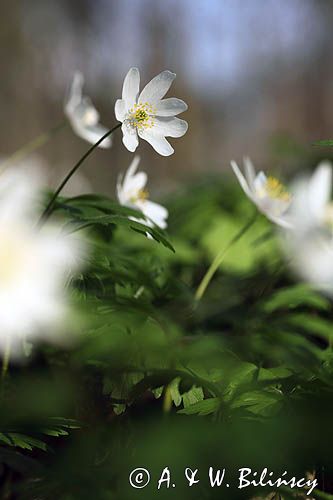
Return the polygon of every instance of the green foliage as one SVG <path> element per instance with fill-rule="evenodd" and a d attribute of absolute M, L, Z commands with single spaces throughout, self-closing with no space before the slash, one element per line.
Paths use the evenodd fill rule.
<path fill-rule="evenodd" d="M 131 229 L 146 236 L 147 232 L 152 238 L 161 243 L 174 252 L 173 247 L 160 229 L 145 224 L 145 218 L 141 213 L 136 210 L 121 206 L 107 198 L 94 195 L 83 195 L 63 200 L 57 204 L 58 211 L 64 212 L 71 218 L 64 227 L 64 231 L 69 232 L 74 232 L 82 230 L 86 228 L 91 228 L 100 233 L 100 235 L 111 236 L 114 227 L 121 226 Z"/>
<path fill-rule="evenodd" d="M 22 489 L 20 498 L 60 499 L 95 498 L 134 498 L 133 491 L 124 490 L 130 466 L 142 466 L 156 455 L 156 462 L 188 466 L 197 461 L 207 468 L 210 451 L 217 462 L 244 460 L 243 465 L 267 456 L 260 449 L 262 434 L 271 440 L 272 461 L 281 442 L 286 446 L 284 468 L 298 460 L 300 468 L 306 471 L 319 464 L 329 464 L 329 440 L 323 440 L 317 452 L 309 440 L 309 453 L 304 452 L 302 439 L 317 418 L 324 434 L 329 436 L 333 406 L 332 306 L 329 300 L 307 286 L 294 283 L 283 260 L 270 223 L 263 217 L 231 248 L 199 304 L 194 301 L 195 290 L 213 257 L 228 243 L 253 214 L 253 208 L 238 189 L 216 179 L 207 179 L 166 200 L 170 215 L 169 233 L 148 226 L 141 213 L 122 207 L 105 196 L 89 195 L 59 200 L 55 214 L 63 221 L 63 230 L 72 233 L 83 232 L 90 248 L 85 270 L 71 282 L 72 300 L 78 310 L 72 325 L 80 333 L 77 343 L 68 349 L 35 345 L 29 365 L 11 370 L 5 385 L 0 420 L 1 463 L 19 477 Z M 293 421 L 299 414 L 301 418 L 303 434 L 297 435 L 298 424 Z M 154 498 L 156 490 L 145 490 L 145 498 Z M 183 489 L 180 498 L 191 498 L 189 490 Z M 245 431 L 247 424 L 252 426 L 249 436 Z"/>

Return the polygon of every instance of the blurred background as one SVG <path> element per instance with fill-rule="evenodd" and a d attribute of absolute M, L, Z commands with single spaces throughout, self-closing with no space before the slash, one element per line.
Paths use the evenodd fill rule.
<path fill-rule="evenodd" d="M 333 68 L 331 61 L 333 42 L 333 2 L 329 0 L 191 0 L 36 0 L 2 0 L 4 14 L 0 19 L 0 50 L 2 74 L 0 84 L 0 154 L 3 159 L 28 141 L 63 120 L 63 104 L 65 95 L 75 70 L 81 70 L 86 78 L 85 92 L 90 96 L 101 113 L 101 123 L 111 127 L 115 123 L 114 102 L 121 94 L 122 81 L 130 66 L 139 66 L 143 84 L 165 68 L 177 72 L 177 78 L 169 94 L 184 99 L 189 105 L 189 111 L 182 116 L 191 125 L 185 138 L 170 141 L 176 146 L 174 156 L 170 159 L 161 157 L 146 143 L 140 145 L 141 167 L 149 171 L 151 182 L 150 190 L 156 193 L 172 190 L 197 174 L 227 169 L 231 158 L 239 160 L 247 153 L 259 167 L 282 171 L 296 168 L 312 148 L 311 141 L 333 137 Z M 94 189 L 112 195 L 117 174 L 129 165 L 132 156 L 121 144 L 121 134 L 117 131 L 112 150 L 99 150 L 87 161 L 79 177 L 72 180 L 68 189 L 73 193 Z M 86 150 L 89 145 L 74 135 L 68 126 L 32 156 L 26 164 L 39 163 L 48 173 L 49 185 L 54 187 L 62 176 Z"/>

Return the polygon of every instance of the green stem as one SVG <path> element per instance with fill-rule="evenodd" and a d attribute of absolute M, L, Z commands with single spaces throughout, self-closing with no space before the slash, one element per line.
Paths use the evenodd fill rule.
<path fill-rule="evenodd" d="M 254 223 L 257 217 L 258 212 L 256 211 L 254 215 L 241 229 L 231 240 L 227 246 L 220 252 L 217 255 L 211 264 L 199 285 L 196 291 L 195 296 L 195 301 L 199 302 L 203 296 L 209 284 L 215 273 L 221 264 L 225 256 L 232 246 L 241 239 L 241 238 L 248 230 Z"/>
<path fill-rule="evenodd" d="M 90 154 L 98 147 L 101 142 L 109 136 L 117 129 L 121 127 L 121 123 L 119 123 L 102 136 L 96 143 L 91 146 L 88 150 L 80 159 L 69 172 L 56 190 L 48 204 L 42 214 L 38 222 L 37 226 L 40 227 L 46 222 L 52 213 L 58 196 L 67 183 L 83 163 Z"/>
<path fill-rule="evenodd" d="M 163 401 L 163 412 L 166 414 L 170 413 L 170 412 L 172 408 L 172 404 L 171 387 L 170 389 L 171 383 L 169 383 L 165 388 L 164 396 Z"/>
<path fill-rule="evenodd" d="M 11 338 L 7 337 L 5 347 L 4 354 L 3 352 L 2 366 L 1 377 L 2 381 L 4 380 L 8 371 L 9 364 L 10 358 L 11 345 L 10 344 L 10 339 Z"/>
<path fill-rule="evenodd" d="M 0 164 L 0 169 L 3 170 L 13 163 L 21 160 L 42 146 L 47 142 L 58 132 L 63 129 L 67 122 L 68 121 L 64 120 L 52 128 L 48 131 L 41 134 L 36 137 L 23 146 L 8 157 L 2 162 Z"/>

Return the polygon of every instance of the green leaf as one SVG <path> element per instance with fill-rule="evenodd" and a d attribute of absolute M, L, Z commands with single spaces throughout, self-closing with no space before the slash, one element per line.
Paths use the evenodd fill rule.
<path fill-rule="evenodd" d="M 302 314 L 301 313 L 297 314 L 289 315 L 287 319 L 288 323 L 301 329 L 307 333 L 312 335 L 321 337 L 329 342 L 333 341 L 333 334 L 332 323 L 325 319 L 318 316 L 307 314 Z"/>
<path fill-rule="evenodd" d="M 175 252 L 174 248 L 164 235 L 162 231 L 156 227 L 152 228 L 140 222 L 131 220 L 129 218 L 119 215 L 102 215 L 97 217 L 81 218 L 68 222 L 64 228 L 64 232 L 69 233 L 73 233 L 90 227 L 99 225 L 103 226 L 116 225 L 123 226 L 133 230 L 145 236 L 146 237 L 147 233 L 156 241 L 162 244 L 173 252 Z"/>
<path fill-rule="evenodd" d="M 135 210 L 121 205 L 106 197 L 98 195 L 84 195 L 68 199 L 62 198 L 57 204 L 57 209 L 65 212 L 69 220 L 65 226 L 63 231 L 70 232 L 75 232 L 89 227 L 122 225 L 140 233 L 146 236 L 147 232 L 156 241 L 161 243 L 170 250 L 174 252 L 174 248 L 168 240 L 163 230 L 155 226 L 151 227 L 145 224 L 146 217 L 139 210 Z M 133 218 L 138 219 L 140 222 L 133 220 Z"/>
<path fill-rule="evenodd" d="M 171 397 L 176 407 L 179 407 L 182 403 L 185 408 L 203 400 L 204 396 L 203 389 L 194 385 L 192 380 L 192 384 L 191 382 L 192 387 L 184 393 L 180 393 L 179 387 L 182 380 L 179 376 L 173 380 L 169 386 L 170 392 Z M 188 384 L 188 382 L 185 383 Z"/>
<path fill-rule="evenodd" d="M 279 391 L 275 390 L 268 391 L 255 391 L 244 393 L 239 396 L 232 402 L 231 406 L 233 409 L 240 408 L 245 408 L 252 413 L 259 416 L 267 417 L 272 416 L 277 413 L 280 409 L 282 405 L 282 400 L 283 396 Z"/>
<path fill-rule="evenodd" d="M 185 408 L 186 408 L 191 405 L 203 400 L 204 398 L 204 393 L 202 387 L 199 387 L 193 386 L 189 391 L 182 394 L 182 400 L 184 407 Z"/>
<path fill-rule="evenodd" d="M 263 304 L 263 308 L 266 312 L 271 313 L 279 309 L 293 309 L 302 306 L 306 306 L 313 307 L 317 309 L 326 310 L 330 309 L 330 304 L 329 300 L 321 295 L 306 284 L 299 284 L 278 290 Z"/>
<path fill-rule="evenodd" d="M 12 432 L 6 432 L 4 433 L 0 433 L 0 440 L 5 444 L 27 450 L 32 451 L 34 447 L 40 449 L 47 452 L 47 444 L 38 439 L 34 437 L 25 435 L 20 433 Z"/>
<path fill-rule="evenodd" d="M 205 416 L 216 412 L 220 407 L 221 401 L 217 398 L 209 398 L 186 406 L 184 409 L 178 411 L 179 414 L 192 415 L 196 414 L 200 416 Z"/>

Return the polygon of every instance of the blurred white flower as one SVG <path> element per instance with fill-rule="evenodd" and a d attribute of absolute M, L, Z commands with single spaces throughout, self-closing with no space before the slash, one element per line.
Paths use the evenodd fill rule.
<path fill-rule="evenodd" d="M 77 267 L 77 262 L 80 257 L 81 249 L 76 239 L 63 235 L 54 227 L 45 227 L 39 232 L 36 227 L 39 184 L 36 176 L 14 169 L 9 169 L 0 176 L 0 351 L 4 351 L 10 342 L 11 355 L 18 356 L 22 350 L 23 341 L 39 337 L 57 342 L 59 332 L 55 328 L 64 317 L 66 312 L 65 287 L 70 271 Z"/>
<path fill-rule="evenodd" d="M 294 225 L 293 230 L 283 234 L 282 242 L 290 264 L 299 276 L 319 289 L 333 296 L 333 205 L 331 200 L 332 180 L 332 166 L 329 162 L 325 161 L 320 163 L 311 177 L 298 179 L 294 187 L 294 196 L 291 214 Z"/>
<path fill-rule="evenodd" d="M 275 177 L 267 177 L 261 170 L 257 175 L 253 164 L 249 158 L 244 158 L 243 163 L 244 163 L 245 177 L 235 161 L 231 161 L 231 166 L 243 190 L 248 197 L 266 217 L 277 225 L 287 228 L 291 228 L 292 226 L 290 219 L 287 213 L 291 203 L 291 196 L 285 188 Z"/>
<path fill-rule="evenodd" d="M 108 128 L 102 126 L 99 122 L 100 116 L 89 97 L 83 95 L 82 89 L 84 84 L 84 79 L 82 73 L 76 72 L 73 79 L 67 99 L 66 99 L 64 111 L 74 131 L 77 135 L 90 143 L 94 144 L 104 135 L 108 132 Z M 108 137 L 98 146 L 102 148 L 108 148 L 112 145 L 111 137 Z"/>
<path fill-rule="evenodd" d="M 117 186 L 117 194 L 119 202 L 121 205 L 140 210 L 148 220 L 144 222 L 151 228 L 154 224 L 164 230 L 167 226 L 168 212 L 166 208 L 158 204 L 153 202 L 148 199 L 148 193 L 145 189 L 147 181 L 147 174 L 144 172 L 136 172 L 140 161 L 140 157 L 136 155 L 130 165 L 124 177 L 119 176 Z M 132 219 L 142 222 L 137 219 Z"/>
<path fill-rule="evenodd" d="M 166 137 L 173 137 L 177 138 L 183 136 L 186 132 L 188 128 L 187 122 L 175 117 L 188 109 L 186 103 L 179 99 L 175 98 L 162 99 L 168 91 L 176 75 L 168 70 L 164 71 L 155 77 L 147 84 L 139 95 L 140 77 L 138 68 L 131 68 L 128 72 L 124 80 L 122 92 L 122 99 L 118 99 L 115 104 L 115 111 L 116 119 L 122 122 L 123 142 L 126 147 L 129 151 L 134 152 L 139 144 L 138 136 L 150 143 L 153 148 L 160 154 L 164 156 L 168 156 L 172 154 L 174 150 L 166 139 Z"/>

